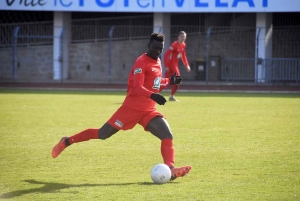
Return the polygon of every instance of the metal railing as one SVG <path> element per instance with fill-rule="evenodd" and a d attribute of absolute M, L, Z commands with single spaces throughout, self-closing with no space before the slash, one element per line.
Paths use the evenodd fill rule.
<path fill-rule="evenodd" d="M 126 40 L 146 38 L 149 37 L 149 33 L 153 32 L 153 15 L 142 15 L 144 16 L 132 17 L 118 17 L 99 19 L 88 19 L 72 20 L 71 31 L 72 35 L 71 38 L 71 42 L 75 43 L 82 42 L 98 42 L 105 41 L 109 40 L 109 32 L 111 29 L 111 27 L 114 27 L 114 32 L 111 39 L 114 40 Z"/>
<path fill-rule="evenodd" d="M 300 81 L 300 58 L 271 58 L 259 60 L 252 58 L 226 58 L 222 60 L 221 71 L 221 80 L 224 80 L 228 82 L 233 81 L 246 81 L 266 83 L 295 82 L 297 85 Z"/>
<path fill-rule="evenodd" d="M 123 17 L 100 18 L 80 19 L 73 19 L 71 23 L 72 23 L 72 26 L 113 26 L 111 25 L 118 26 L 148 26 L 153 25 L 153 16 L 151 15 L 143 15 L 143 16 Z"/>
<path fill-rule="evenodd" d="M 116 26 L 115 31 L 112 39 L 115 40 L 141 39 L 149 36 L 149 33 L 153 32 L 153 15 L 142 15 L 144 16 L 124 17 L 118 17 L 99 19 L 88 19 L 72 20 L 71 25 L 71 42 L 75 43 L 82 42 L 90 42 L 107 41 L 109 37 L 108 33 L 112 26 Z M 23 46 L 40 45 L 51 44 L 54 30 L 53 27 L 53 21 L 46 21 L 44 22 L 21 23 L 5 24 L 0 24 L 0 48 L 13 46 L 13 33 L 15 28 L 19 26 L 19 34 L 25 36 L 31 36 L 18 39 L 18 46 Z M 43 36 L 49 36 L 48 39 Z"/>
<path fill-rule="evenodd" d="M 221 74 L 221 78 L 222 80 L 231 81 L 237 80 L 242 81 L 254 81 L 255 79 L 255 66 L 256 60 L 253 58 L 226 58 L 222 60 Z"/>
<path fill-rule="evenodd" d="M 264 63 L 265 69 L 265 76 L 266 82 L 274 82 L 291 81 L 295 81 L 298 83 L 300 80 L 300 59 L 280 58 L 274 58 L 270 59 L 265 59 L 263 65 Z"/>
<path fill-rule="evenodd" d="M 109 39 L 109 31 L 110 31 L 112 27 L 114 27 L 114 32 L 111 38 L 111 40 L 127 40 L 148 38 L 150 33 L 154 32 L 153 31 L 153 26 L 73 26 L 72 29 L 72 37 L 71 41 L 72 43 L 93 42 L 99 42 L 108 41 Z"/>
<path fill-rule="evenodd" d="M 43 45 L 50 44 L 53 42 L 51 38 L 53 37 L 53 30 L 54 30 L 52 21 L 48 22 L 28 23 L 8 24 L 4 24 L 0 25 L 0 47 L 9 47 L 13 46 L 13 39 L 14 31 L 16 27 L 19 27 L 19 35 L 25 36 L 23 37 L 18 39 L 18 46 L 40 45 Z M 45 36 L 49 36 L 49 38 L 45 38 Z"/>

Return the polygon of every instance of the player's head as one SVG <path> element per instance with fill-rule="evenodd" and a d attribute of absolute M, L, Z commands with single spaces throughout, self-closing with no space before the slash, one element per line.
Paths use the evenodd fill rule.
<path fill-rule="evenodd" d="M 164 47 L 164 35 L 159 33 L 152 33 L 150 37 L 150 39 L 148 45 L 148 50 L 147 55 L 152 58 L 155 59 L 157 59 L 160 55 L 161 54 Z"/>
<path fill-rule="evenodd" d="M 187 35 L 185 31 L 180 31 L 178 34 L 178 42 L 180 43 L 185 42 Z"/>

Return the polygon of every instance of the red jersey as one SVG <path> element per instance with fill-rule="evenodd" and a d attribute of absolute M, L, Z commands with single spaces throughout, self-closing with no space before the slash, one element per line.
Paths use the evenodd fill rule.
<path fill-rule="evenodd" d="M 156 102 L 151 99 L 150 97 L 152 93 L 159 93 L 161 86 L 167 86 L 170 82 L 170 78 L 162 78 L 162 74 L 161 63 L 160 59 L 155 60 L 151 58 L 145 54 L 143 54 L 136 60 L 132 69 L 130 72 L 128 79 L 128 84 L 127 95 L 122 105 L 128 107 L 138 110 L 143 111 L 151 111 L 155 110 Z"/>
<path fill-rule="evenodd" d="M 173 69 L 178 68 L 178 62 L 180 57 L 183 63 L 186 67 L 190 65 L 189 64 L 186 55 L 186 45 L 183 41 L 180 45 L 178 42 L 179 41 L 176 41 L 172 43 L 169 49 L 165 52 L 164 57 L 164 66 Z"/>

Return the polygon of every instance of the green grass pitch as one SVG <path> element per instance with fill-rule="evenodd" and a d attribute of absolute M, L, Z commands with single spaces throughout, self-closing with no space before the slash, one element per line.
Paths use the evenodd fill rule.
<path fill-rule="evenodd" d="M 72 200 L 162 200 L 242 200 L 300 200 L 300 94 L 268 94 L 228 93 L 178 93 L 179 102 L 167 102 L 165 106 L 157 106 L 158 110 L 166 116 L 174 136 L 177 166 L 190 165 L 194 168 L 189 175 L 163 185 L 153 184 L 150 177 L 150 170 L 156 163 L 162 163 L 160 152 L 160 141 L 149 133 L 143 131 L 142 127 L 138 125 L 130 131 L 121 131 L 107 141 L 93 140 L 69 146 L 56 160 L 51 157 L 52 147 L 64 136 L 72 135 L 89 127 L 96 128 L 102 126 L 121 104 L 125 96 L 125 92 L 41 90 L 26 90 L 0 89 L 0 200 L 32 201 L 51 200 L 59 201 Z M 168 93 L 162 93 L 167 97 Z"/>

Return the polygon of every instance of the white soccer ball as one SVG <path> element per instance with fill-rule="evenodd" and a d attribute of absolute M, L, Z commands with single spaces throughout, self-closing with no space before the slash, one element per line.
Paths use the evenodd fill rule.
<path fill-rule="evenodd" d="M 167 165 L 163 164 L 158 164 L 154 166 L 151 171 L 151 179 L 152 179 L 154 183 L 158 184 L 162 184 L 166 183 L 170 180 L 171 176 L 171 171 L 169 167 Z"/>

